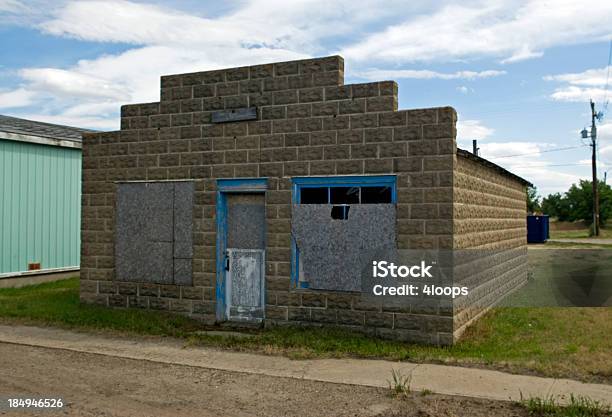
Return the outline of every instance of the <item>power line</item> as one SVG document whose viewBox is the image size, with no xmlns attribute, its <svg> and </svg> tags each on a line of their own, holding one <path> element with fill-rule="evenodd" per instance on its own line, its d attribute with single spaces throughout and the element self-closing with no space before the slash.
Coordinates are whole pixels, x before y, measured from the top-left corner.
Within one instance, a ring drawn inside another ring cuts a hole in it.
<svg viewBox="0 0 612 417">
<path fill-rule="evenodd" d="M 535 152 L 519 154 L 507 155 L 497 157 L 489 158 L 487 159 L 499 159 L 516 157 L 533 155 L 538 154 L 553 152 L 562 151 L 580 148 L 586 146 L 590 146 L 588 145 L 584 145 L 583 143 L 583 145 L 552 149 L 539 151 Z"/>
</svg>

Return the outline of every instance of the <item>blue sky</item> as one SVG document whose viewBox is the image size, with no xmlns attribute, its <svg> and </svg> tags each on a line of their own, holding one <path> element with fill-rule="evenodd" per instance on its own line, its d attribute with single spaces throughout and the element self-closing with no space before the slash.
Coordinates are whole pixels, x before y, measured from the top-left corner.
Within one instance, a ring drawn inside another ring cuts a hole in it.
<svg viewBox="0 0 612 417">
<path fill-rule="evenodd" d="M 442 1 L 298 0 L 141 2 L 137 1 L 36 1 L 0 0 L 0 113 L 38 120 L 104 130 L 118 130 L 120 104 L 159 100 L 159 75 L 337 54 L 345 57 L 345 83 L 392 79 L 399 82 L 400 109 L 451 105 L 459 111 L 458 146 L 470 149 L 472 139 L 478 139 L 482 155 L 535 183 L 542 195 L 567 189 L 571 183 L 590 176 L 590 148 L 582 144 L 578 132 L 590 122 L 588 99 L 593 98 L 601 111 L 607 98 L 608 57 L 612 28 L 612 1 L 591 1 L 587 7 L 576 1 L 497 0 L 493 1 Z M 599 127 L 599 175 L 612 168 L 612 115 L 606 114 Z"/>
</svg>

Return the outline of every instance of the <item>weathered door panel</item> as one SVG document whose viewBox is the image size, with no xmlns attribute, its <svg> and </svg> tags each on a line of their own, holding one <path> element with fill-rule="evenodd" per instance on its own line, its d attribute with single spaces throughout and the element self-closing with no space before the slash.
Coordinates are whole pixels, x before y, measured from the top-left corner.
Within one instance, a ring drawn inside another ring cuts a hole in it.
<svg viewBox="0 0 612 417">
<path fill-rule="evenodd" d="M 232 193 L 227 195 L 227 243 L 225 267 L 226 283 L 226 318 L 230 320 L 245 321 L 258 321 L 264 318 L 265 304 L 264 278 L 265 268 L 265 199 L 263 193 Z"/>
<path fill-rule="evenodd" d="M 230 320 L 258 320 L 263 318 L 264 312 L 264 269 L 265 259 L 264 250 L 254 249 L 228 249 L 228 258 L 227 285 L 226 289 L 227 299 L 227 315 Z"/>
</svg>

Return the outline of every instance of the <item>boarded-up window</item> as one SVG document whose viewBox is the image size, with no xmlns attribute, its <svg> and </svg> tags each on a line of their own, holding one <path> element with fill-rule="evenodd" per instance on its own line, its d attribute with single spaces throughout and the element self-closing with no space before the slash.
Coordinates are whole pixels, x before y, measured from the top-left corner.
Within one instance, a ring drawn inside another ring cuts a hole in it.
<svg viewBox="0 0 612 417">
<path fill-rule="evenodd" d="M 118 280 L 167 284 L 192 285 L 193 231 L 193 213 L 194 183 L 187 181 L 169 182 L 122 183 L 118 185 L 116 207 L 115 256 L 116 276 Z"/>
<path fill-rule="evenodd" d="M 371 257 L 391 253 L 395 247 L 396 233 L 395 235 L 396 211 L 394 204 L 353 205 L 343 218 L 334 218 L 334 205 L 312 205 L 294 205 L 292 212 L 292 234 L 299 252 L 299 281 L 308 283 L 309 288 L 338 291 L 360 291 L 362 274 L 366 266 L 369 272 L 371 265 Z"/>
<path fill-rule="evenodd" d="M 396 244 L 395 176 L 368 176 L 366 177 L 322 177 L 294 178 L 294 191 L 292 213 L 292 241 L 294 246 L 292 276 L 295 286 L 316 289 L 339 291 L 360 291 L 362 270 L 368 264 L 366 260 L 375 255 L 394 251 Z"/>
</svg>

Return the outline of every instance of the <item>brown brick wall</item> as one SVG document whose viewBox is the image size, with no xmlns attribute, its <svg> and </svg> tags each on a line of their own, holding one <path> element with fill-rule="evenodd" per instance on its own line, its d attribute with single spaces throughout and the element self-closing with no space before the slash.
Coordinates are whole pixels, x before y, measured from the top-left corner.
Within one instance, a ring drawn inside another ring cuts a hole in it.
<svg viewBox="0 0 612 417">
<path fill-rule="evenodd" d="M 480 270 L 483 277 L 475 288 L 470 288 L 471 293 L 464 306 L 456 302 L 454 314 L 454 328 L 455 338 L 459 337 L 468 325 L 490 307 L 527 281 L 526 200 L 526 185 L 516 179 L 471 159 L 458 155 L 457 160 L 457 168 L 454 175 L 453 210 L 453 234 L 454 250 L 475 251 L 484 254 L 479 258 L 480 265 L 476 267 L 472 266 L 471 270 Z"/>
<path fill-rule="evenodd" d="M 290 246 L 291 176 L 397 174 L 397 236 L 399 249 L 432 248 L 450 249 L 493 239 L 490 231 L 504 233 L 503 242 L 520 242 L 518 216 L 520 209 L 516 202 L 521 188 L 501 178 L 478 184 L 471 179 L 479 168 L 469 166 L 456 155 L 456 112 L 451 107 L 397 111 L 397 83 L 390 81 L 343 85 L 343 59 L 336 56 L 323 58 L 161 77 L 161 102 L 121 106 L 121 131 L 85 135 L 83 146 L 82 248 L 81 299 L 85 302 L 114 306 L 170 310 L 212 322 L 215 318 L 216 178 L 269 177 L 266 198 L 267 233 L 266 270 L 266 325 L 279 325 L 289 323 L 340 325 L 385 337 L 432 343 L 452 343 L 454 330 L 453 309 L 434 305 L 411 309 L 386 309 L 379 305 L 365 305 L 357 294 L 292 289 L 290 282 Z M 114 278 L 114 216 L 116 181 L 137 180 L 157 181 L 191 179 L 195 181 L 193 287 L 115 282 Z M 237 108 L 256 105 L 259 114 L 257 121 L 211 124 L 211 113 L 216 110 Z M 486 196 L 502 195 L 497 214 L 478 214 L 488 208 L 486 201 L 470 199 L 482 186 L 494 188 Z M 459 169 L 459 178 L 453 179 L 454 169 Z"/>
</svg>

